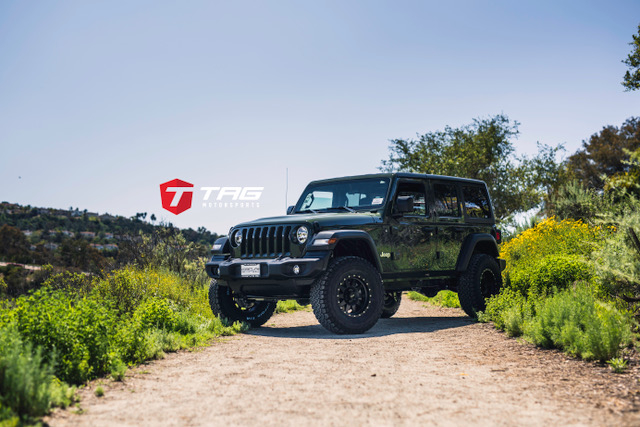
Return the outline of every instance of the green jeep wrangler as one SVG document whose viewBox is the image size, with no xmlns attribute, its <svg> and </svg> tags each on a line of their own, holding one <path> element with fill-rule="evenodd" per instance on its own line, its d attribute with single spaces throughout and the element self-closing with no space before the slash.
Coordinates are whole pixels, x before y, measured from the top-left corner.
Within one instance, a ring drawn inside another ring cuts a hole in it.
<svg viewBox="0 0 640 427">
<path fill-rule="evenodd" d="M 228 236 L 215 241 L 206 271 L 212 279 L 209 291 L 210 304 L 214 313 L 230 321 L 244 321 L 255 327 L 262 325 L 272 316 L 278 300 L 295 299 L 303 305 L 311 303 L 316 319 L 329 331 L 340 334 L 359 334 L 373 327 L 380 317 L 392 317 L 400 306 L 402 291 L 413 290 L 431 297 L 444 288 L 457 291 L 463 309 L 470 317 L 485 309 L 485 299 L 498 292 L 505 263 L 499 256 L 500 231 L 496 228 L 492 205 L 485 183 L 478 180 L 408 173 L 390 173 L 347 177 L 316 181 L 309 184 L 295 206 L 289 206 L 286 216 L 266 218 L 240 224 L 231 229 Z"/>
</svg>

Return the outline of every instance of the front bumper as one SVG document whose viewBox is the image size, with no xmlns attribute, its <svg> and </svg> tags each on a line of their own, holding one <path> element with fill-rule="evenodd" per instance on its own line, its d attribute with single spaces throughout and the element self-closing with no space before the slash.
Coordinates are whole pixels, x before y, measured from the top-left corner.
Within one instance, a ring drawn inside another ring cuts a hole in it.
<svg viewBox="0 0 640 427">
<path fill-rule="evenodd" d="M 304 257 L 298 258 L 287 257 L 272 259 L 239 259 L 221 255 L 214 255 L 205 266 L 206 271 L 209 276 L 222 282 L 231 287 L 233 291 L 248 297 L 266 299 L 301 298 L 308 298 L 310 287 L 319 275 L 326 270 L 331 255 L 331 251 L 315 251 L 306 253 Z M 260 277 L 243 277 L 241 273 L 241 265 L 260 265 Z M 298 273 L 294 273 L 294 266 L 298 266 Z"/>
</svg>

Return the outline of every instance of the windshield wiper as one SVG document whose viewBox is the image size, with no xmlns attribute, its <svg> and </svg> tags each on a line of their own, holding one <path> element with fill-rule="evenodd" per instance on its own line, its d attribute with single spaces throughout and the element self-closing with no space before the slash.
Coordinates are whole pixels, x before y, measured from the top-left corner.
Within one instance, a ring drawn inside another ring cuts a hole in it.
<svg viewBox="0 0 640 427">
<path fill-rule="evenodd" d="M 309 209 L 302 210 L 298 211 L 295 212 L 298 213 L 306 213 L 311 212 L 315 214 L 319 213 L 318 212 L 318 211 L 309 208 Z"/>
<path fill-rule="evenodd" d="M 357 211 L 351 208 L 352 207 L 344 206 L 338 206 L 334 207 L 326 208 L 327 210 L 334 209 L 341 209 L 354 213 Z"/>
</svg>

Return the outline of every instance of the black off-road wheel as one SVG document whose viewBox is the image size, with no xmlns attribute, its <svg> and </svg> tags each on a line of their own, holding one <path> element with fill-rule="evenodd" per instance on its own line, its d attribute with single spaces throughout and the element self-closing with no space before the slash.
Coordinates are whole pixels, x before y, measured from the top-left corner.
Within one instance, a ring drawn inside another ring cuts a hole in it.
<svg viewBox="0 0 640 427">
<path fill-rule="evenodd" d="M 326 271 L 314 284 L 311 289 L 311 302 L 314 313 L 320 324 L 328 330 L 337 334 L 358 334 L 363 333 L 373 327 L 382 313 L 384 302 L 384 291 L 380 274 L 376 268 L 367 261 L 358 257 L 348 256 L 334 259 Z"/>
<path fill-rule="evenodd" d="M 399 291 L 395 292 L 385 292 L 385 296 L 383 310 L 380 318 L 389 318 L 393 316 L 398 310 L 400 306 L 401 302 L 402 292 Z"/>
<path fill-rule="evenodd" d="M 461 306 L 467 315 L 473 318 L 477 318 L 477 312 L 486 310 L 486 299 L 498 293 L 502 284 L 502 278 L 498 262 L 492 256 L 485 254 L 474 254 L 471 259 L 467 270 L 461 277 L 458 284 L 458 294 Z"/>
<path fill-rule="evenodd" d="M 213 313 L 223 319 L 230 323 L 237 321 L 248 323 L 252 327 L 258 327 L 266 323 L 273 314 L 276 308 L 277 303 L 269 301 L 256 301 L 245 298 L 236 294 L 227 286 L 221 286 L 214 278 L 209 285 L 209 302 Z"/>
</svg>

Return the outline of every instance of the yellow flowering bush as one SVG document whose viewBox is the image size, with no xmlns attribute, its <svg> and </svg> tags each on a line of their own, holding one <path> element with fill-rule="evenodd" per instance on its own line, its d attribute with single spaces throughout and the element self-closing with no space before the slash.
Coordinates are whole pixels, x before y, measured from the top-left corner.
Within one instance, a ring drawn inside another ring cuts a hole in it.
<svg viewBox="0 0 640 427">
<path fill-rule="evenodd" d="M 503 244 L 501 248 L 501 257 L 507 261 L 506 273 L 513 271 L 528 263 L 533 262 L 548 255 L 577 255 L 588 256 L 596 248 L 596 244 L 609 230 L 600 226 L 591 226 L 579 220 L 566 219 L 559 221 L 554 217 L 544 220 L 535 226 L 521 233 L 513 239 Z"/>
<path fill-rule="evenodd" d="M 521 335 L 523 321 L 536 314 L 536 307 L 547 298 L 577 282 L 594 285 L 595 270 L 589 256 L 597 247 L 597 242 L 611 231 L 600 226 L 591 226 L 579 220 L 567 219 L 561 220 L 551 217 L 543 221 L 502 245 L 500 254 L 508 263 L 503 275 L 503 287 L 500 293 L 488 301 L 486 310 L 482 317 L 487 321 L 493 321 L 498 328 L 504 329 L 511 335 Z"/>
</svg>

